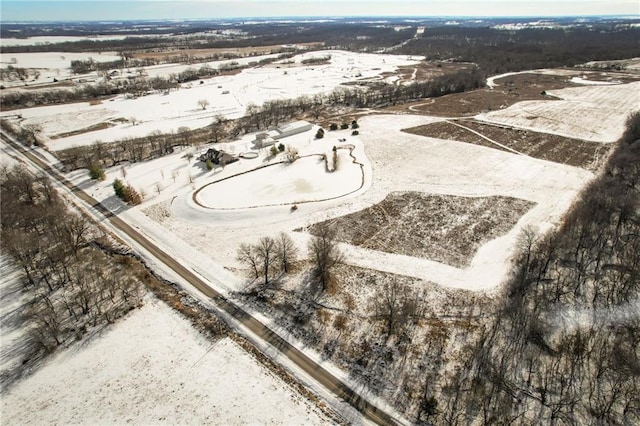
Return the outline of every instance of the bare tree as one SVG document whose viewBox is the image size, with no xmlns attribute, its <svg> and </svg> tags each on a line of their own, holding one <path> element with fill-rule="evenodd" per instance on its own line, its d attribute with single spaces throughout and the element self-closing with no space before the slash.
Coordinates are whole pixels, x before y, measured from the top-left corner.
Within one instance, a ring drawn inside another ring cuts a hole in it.
<svg viewBox="0 0 640 426">
<path fill-rule="evenodd" d="M 269 271 L 273 268 L 273 264 L 276 259 L 277 247 L 276 242 L 273 238 L 269 237 L 262 237 L 259 242 L 255 247 L 256 254 L 261 265 L 264 277 L 264 285 L 268 284 L 269 278 Z"/>
<path fill-rule="evenodd" d="M 236 255 L 236 259 L 243 264 L 248 266 L 253 270 L 256 280 L 259 276 L 259 268 L 258 270 L 259 261 L 257 251 L 254 246 L 250 245 L 251 244 L 242 243 L 238 249 Z"/>
<path fill-rule="evenodd" d="M 387 338 L 398 333 L 403 325 L 407 325 L 412 318 L 418 313 L 418 306 L 417 297 L 410 292 L 408 288 L 397 283 L 386 283 L 379 288 L 374 299 L 373 311 L 377 319 L 382 320 L 385 324 Z"/>
<path fill-rule="evenodd" d="M 182 140 L 182 144 L 185 146 L 189 146 L 190 145 L 191 137 L 191 130 L 189 127 L 185 126 L 180 126 L 177 130 L 177 132 L 179 136 Z"/>
<path fill-rule="evenodd" d="M 214 119 L 211 125 L 211 134 L 214 143 L 220 142 L 219 141 L 220 136 L 224 134 L 227 121 L 225 117 L 219 114 L 217 114 Z"/>
<path fill-rule="evenodd" d="M 337 246 L 336 235 L 337 234 L 335 228 L 321 222 L 315 229 L 315 234 L 309 242 L 308 249 L 314 264 L 314 274 L 321 284 L 323 292 L 327 289 L 327 285 L 329 281 L 331 272 L 343 259 L 343 255 Z"/>
<path fill-rule="evenodd" d="M 298 251 L 293 241 L 286 233 L 282 232 L 277 238 L 276 242 L 278 254 L 278 259 L 280 263 L 283 273 L 287 273 L 290 271 L 291 265 L 297 258 Z"/>
<path fill-rule="evenodd" d="M 209 101 L 205 99 L 201 99 L 199 101 L 198 99 L 198 104 L 204 111 L 210 105 Z"/>
</svg>

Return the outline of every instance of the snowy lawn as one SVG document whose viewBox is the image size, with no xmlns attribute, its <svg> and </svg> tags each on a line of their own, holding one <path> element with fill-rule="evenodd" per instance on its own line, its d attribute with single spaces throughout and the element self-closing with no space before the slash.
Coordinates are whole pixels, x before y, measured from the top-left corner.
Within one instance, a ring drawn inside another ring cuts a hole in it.
<svg viewBox="0 0 640 426">
<path fill-rule="evenodd" d="M 14 386 L 2 398 L 2 422 L 8 424 L 219 424 L 233 425 L 254 424 L 331 424 L 314 406 L 295 393 L 290 387 L 263 367 L 231 340 L 224 339 L 212 344 L 196 332 L 188 321 L 157 300 L 151 298 L 146 305 L 98 336 L 82 344 L 59 353 L 37 372 Z"/>
<path fill-rule="evenodd" d="M 325 161 L 318 155 L 299 159 L 292 163 L 278 164 L 203 187 L 195 195 L 196 202 L 203 207 L 221 209 L 259 207 L 270 205 L 296 204 L 341 197 L 360 189 L 364 178 L 360 165 L 353 163 L 346 149 L 338 149 L 339 170 L 330 173 L 325 170 Z"/>
</svg>

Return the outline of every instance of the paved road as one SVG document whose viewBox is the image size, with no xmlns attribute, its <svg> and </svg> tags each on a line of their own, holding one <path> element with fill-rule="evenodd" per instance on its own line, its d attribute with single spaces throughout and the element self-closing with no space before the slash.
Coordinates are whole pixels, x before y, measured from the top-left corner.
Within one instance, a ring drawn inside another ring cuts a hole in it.
<svg viewBox="0 0 640 426">
<path fill-rule="evenodd" d="M 123 232 L 151 254 L 202 293 L 212 299 L 220 310 L 236 319 L 262 340 L 267 342 L 335 395 L 346 401 L 361 412 L 368 419 L 380 425 L 394 425 L 399 424 L 394 418 L 359 395 L 348 385 L 333 375 L 302 352 L 285 340 L 233 302 L 229 300 L 213 289 L 193 272 L 182 265 L 129 225 L 79 188 L 71 183 L 61 174 L 52 168 L 32 152 L 14 141 L 3 132 L 2 139 L 12 146 L 37 167 L 71 190 L 74 195 L 106 217 L 114 227 Z"/>
</svg>

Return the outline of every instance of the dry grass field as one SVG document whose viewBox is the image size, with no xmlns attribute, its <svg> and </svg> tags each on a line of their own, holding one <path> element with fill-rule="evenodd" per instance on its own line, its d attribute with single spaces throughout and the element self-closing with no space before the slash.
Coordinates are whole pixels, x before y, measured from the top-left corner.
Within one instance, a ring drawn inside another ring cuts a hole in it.
<svg viewBox="0 0 640 426">
<path fill-rule="evenodd" d="M 508 197 L 482 197 L 476 198 L 445 195 L 432 195 L 415 192 L 396 192 L 390 194 L 380 203 L 363 210 L 331 220 L 331 225 L 337 227 L 338 239 L 343 242 L 379 251 L 429 259 L 457 267 L 463 268 L 469 265 L 477 249 L 488 241 L 508 232 L 515 224 L 536 203 Z M 313 234 L 318 224 L 309 227 L 309 232 Z"/>
<path fill-rule="evenodd" d="M 611 146 L 595 142 L 569 138 L 557 135 L 482 123 L 472 120 L 455 121 L 462 126 L 445 121 L 403 129 L 408 133 L 435 138 L 465 142 L 507 151 L 499 146 L 464 128 L 464 126 L 520 153 L 536 158 L 583 168 L 591 170 L 597 167 L 599 159 L 605 158 Z"/>
</svg>

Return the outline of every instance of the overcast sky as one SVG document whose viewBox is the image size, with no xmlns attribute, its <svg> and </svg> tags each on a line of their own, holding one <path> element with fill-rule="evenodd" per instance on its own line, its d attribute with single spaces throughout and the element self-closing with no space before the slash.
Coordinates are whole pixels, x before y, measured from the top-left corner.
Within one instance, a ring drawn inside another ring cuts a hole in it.
<svg viewBox="0 0 640 426">
<path fill-rule="evenodd" d="M 640 0 L 431 0 L 405 0 L 393 1 L 359 0 L 344 1 L 328 0 L 251 0 L 247 1 L 211 0 L 71 0 L 62 1 L 50 0 L 0 0 L 1 21 L 32 20 L 99 20 L 150 19 L 208 19 L 238 17 L 342 16 L 577 16 L 600 15 L 640 15 Z"/>
</svg>

